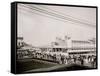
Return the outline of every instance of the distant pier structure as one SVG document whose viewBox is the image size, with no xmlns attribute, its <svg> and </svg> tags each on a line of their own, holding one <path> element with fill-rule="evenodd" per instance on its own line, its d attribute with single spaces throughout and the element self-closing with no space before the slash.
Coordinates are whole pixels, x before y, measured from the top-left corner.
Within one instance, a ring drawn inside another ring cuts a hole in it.
<svg viewBox="0 0 100 76">
<path fill-rule="evenodd" d="M 51 45 L 52 47 L 57 48 L 63 48 L 61 49 L 65 48 L 69 55 L 95 55 L 96 57 L 96 39 L 94 38 L 86 40 L 72 40 L 71 37 L 67 36 L 66 35 L 64 39 L 62 39 L 57 37 L 55 42 L 52 42 Z"/>
<path fill-rule="evenodd" d="M 25 42 L 24 43 L 23 37 L 18 37 L 17 40 L 17 51 L 18 59 L 23 58 L 30 58 L 32 57 L 34 53 L 38 53 L 42 54 L 53 55 L 51 56 L 55 55 L 59 55 L 72 56 L 81 56 L 79 55 L 83 56 L 81 55 L 86 56 L 96 56 L 96 39 L 94 38 L 87 40 L 72 40 L 71 37 L 67 36 L 65 36 L 64 39 L 62 39 L 58 37 L 57 36 L 55 42 L 51 42 L 51 45 L 47 46 L 35 47 L 35 45 L 32 46 L 28 44 Z"/>
</svg>

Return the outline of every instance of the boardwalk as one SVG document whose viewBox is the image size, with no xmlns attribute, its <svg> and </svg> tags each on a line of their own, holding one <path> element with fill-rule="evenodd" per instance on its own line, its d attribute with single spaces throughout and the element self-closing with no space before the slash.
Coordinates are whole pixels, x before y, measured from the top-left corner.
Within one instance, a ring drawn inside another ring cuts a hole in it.
<svg viewBox="0 0 100 76">
<path fill-rule="evenodd" d="M 64 71 L 75 70 L 79 70 L 92 69 L 90 67 L 84 66 L 73 64 L 59 64 L 52 62 L 45 61 L 36 59 L 26 59 L 17 61 L 18 62 L 18 66 L 17 67 L 18 73 L 23 73 L 36 72 L 45 72 L 58 71 Z"/>
</svg>

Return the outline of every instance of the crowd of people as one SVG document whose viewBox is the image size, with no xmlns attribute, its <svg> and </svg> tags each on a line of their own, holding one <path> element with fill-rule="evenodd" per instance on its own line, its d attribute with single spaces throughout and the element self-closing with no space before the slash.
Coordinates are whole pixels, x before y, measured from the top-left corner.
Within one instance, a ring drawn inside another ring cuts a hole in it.
<svg viewBox="0 0 100 76">
<path fill-rule="evenodd" d="M 45 53 L 40 53 L 34 52 L 33 54 L 33 58 L 37 58 L 41 59 L 55 62 L 59 64 L 76 64 L 86 66 L 95 67 L 96 65 L 96 56 L 92 55 L 88 56 L 84 55 L 78 55 L 74 56 L 76 55 L 72 55 L 66 56 L 61 54 L 57 55 L 59 54 L 51 54 L 47 53 L 49 54 Z"/>
<path fill-rule="evenodd" d="M 24 56 L 28 56 L 30 58 L 39 59 L 53 62 L 59 64 L 76 64 L 84 66 L 95 67 L 96 67 L 96 60 L 97 60 L 95 55 L 74 55 L 76 54 L 68 55 L 63 55 L 60 51 L 60 53 L 55 52 L 57 53 L 53 52 L 47 52 L 49 53 L 45 52 L 40 52 L 36 50 L 32 51 L 25 51 L 27 52 L 24 51 L 20 53 L 19 52 L 20 57 L 24 58 Z"/>
</svg>

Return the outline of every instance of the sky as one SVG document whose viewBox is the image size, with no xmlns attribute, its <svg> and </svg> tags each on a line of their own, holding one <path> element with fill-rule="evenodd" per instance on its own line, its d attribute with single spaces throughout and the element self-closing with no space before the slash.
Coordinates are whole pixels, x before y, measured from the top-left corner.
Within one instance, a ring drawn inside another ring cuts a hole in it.
<svg viewBox="0 0 100 76">
<path fill-rule="evenodd" d="M 92 8 L 76 7 L 60 6 L 54 6 L 42 5 L 26 4 L 18 4 L 18 21 L 17 19 L 18 23 L 18 36 L 22 36 L 23 37 L 25 42 L 29 44 L 32 44 L 34 46 L 41 46 L 48 45 L 52 42 L 55 41 L 56 37 L 59 37 L 63 39 L 65 38 L 63 37 L 67 35 L 70 36 L 72 40 L 86 40 L 90 39 L 94 37 L 96 37 L 96 8 Z M 46 14 L 40 10 L 37 11 L 37 10 L 34 6 L 44 10 L 46 10 L 50 12 L 54 12 L 62 15 L 65 17 L 67 16 L 69 18 L 78 19 L 80 21 L 91 24 L 92 25 L 80 24 L 82 23 L 73 22 L 66 20 L 62 20 L 61 18 L 57 18 L 54 16 L 48 15 L 48 13 Z"/>
</svg>

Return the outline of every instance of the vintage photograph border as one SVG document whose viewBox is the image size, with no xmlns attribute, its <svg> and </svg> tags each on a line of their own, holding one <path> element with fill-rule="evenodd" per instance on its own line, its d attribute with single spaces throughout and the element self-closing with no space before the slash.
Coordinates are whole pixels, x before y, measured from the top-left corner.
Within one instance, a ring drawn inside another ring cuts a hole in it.
<svg viewBox="0 0 100 76">
<path fill-rule="evenodd" d="M 58 6 L 62 6 L 77 7 L 92 8 L 96 8 L 96 54 L 97 60 L 96 65 L 97 65 L 96 69 L 98 69 L 98 7 L 96 6 L 92 6 L 78 5 L 64 4 L 57 4 L 53 3 L 55 4 L 51 3 L 45 3 L 31 2 L 12 2 L 11 5 L 11 73 L 17 74 L 16 68 L 16 64 L 17 56 L 16 58 L 17 50 L 17 27 L 18 25 L 17 24 L 18 20 L 17 22 L 18 17 L 17 19 L 18 15 L 17 17 L 18 13 L 17 12 L 17 7 L 18 3 L 23 4 L 32 4 L 43 5 Z M 90 69 L 88 70 L 93 70 L 94 69 Z M 55 72 L 59 72 L 57 71 L 52 71 Z M 35 72 L 38 73 L 42 73 L 40 72 Z M 76 70 L 75 70 L 74 71 L 78 71 Z M 89 69 L 85 69 L 87 70 Z M 72 71 L 74 70 L 70 70 Z"/>
</svg>

